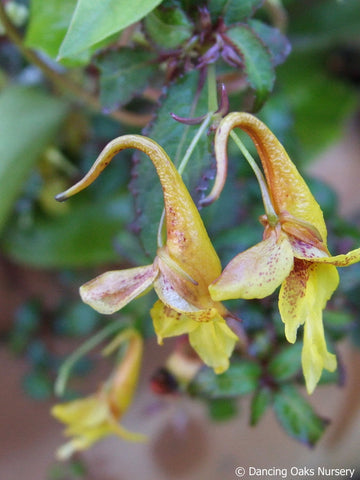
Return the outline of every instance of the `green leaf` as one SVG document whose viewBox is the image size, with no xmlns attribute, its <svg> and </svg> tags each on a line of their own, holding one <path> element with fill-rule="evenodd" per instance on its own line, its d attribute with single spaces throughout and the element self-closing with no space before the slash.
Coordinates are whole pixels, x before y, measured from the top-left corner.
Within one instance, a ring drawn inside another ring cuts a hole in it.
<svg viewBox="0 0 360 480">
<path fill-rule="evenodd" d="M 64 38 L 70 22 L 72 13 L 76 4 L 76 0 L 48 0 L 45 2 L 42 0 L 32 0 L 30 4 L 30 19 L 26 34 L 25 43 L 27 47 L 33 48 L 41 50 L 51 57 L 56 58 L 60 46 Z"/>
<path fill-rule="evenodd" d="M 179 7 L 168 9 L 160 7 L 149 14 L 145 19 L 144 23 L 146 31 L 151 40 L 157 44 L 162 48 L 172 49 L 177 47 L 191 36 L 192 28 L 193 26 L 185 14 Z"/>
<path fill-rule="evenodd" d="M 247 25 L 238 25 L 227 30 L 225 37 L 234 47 L 244 63 L 244 69 L 249 85 L 255 92 L 256 99 L 255 100 L 254 110 L 258 110 L 265 101 L 272 90 L 274 84 L 275 78 L 271 55 L 257 34 Z"/>
<path fill-rule="evenodd" d="M 249 361 L 241 361 L 243 362 L 232 363 L 226 372 L 219 375 L 215 374 L 213 370 L 209 368 L 202 369 L 189 386 L 189 393 L 193 395 L 212 399 L 225 398 L 230 398 L 248 394 L 257 388 L 261 372 L 259 365 Z"/>
<path fill-rule="evenodd" d="M 211 15 L 214 20 L 221 16 L 224 20 L 227 25 L 243 21 L 254 14 L 256 10 L 260 7 L 264 0 L 210 0 L 208 7 Z"/>
<path fill-rule="evenodd" d="M 272 63 L 275 66 L 284 62 L 291 50 L 291 45 L 288 39 L 276 28 L 270 26 L 258 20 L 250 20 L 249 24 L 266 46 L 268 48 L 271 55 Z"/>
<path fill-rule="evenodd" d="M 269 406 L 272 402 L 273 398 L 273 394 L 271 390 L 267 387 L 263 387 L 255 393 L 252 399 L 251 406 L 250 424 L 253 426 L 257 425 L 260 420 Z"/>
<path fill-rule="evenodd" d="M 57 58 L 59 50 L 69 26 L 74 9 L 76 5 L 76 0 L 49 0 L 45 3 L 41 0 L 32 0 L 30 5 L 31 11 L 29 24 L 26 32 L 25 43 L 27 47 L 42 51 L 53 59 Z M 91 48 L 86 49 L 75 55 L 70 60 L 66 59 L 60 62 L 68 67 L 87 65 L 93 52 L 107 41 L 106 40 L 92 46 Z M 109 41 L 113 38 L 109 36 Z"/>
<path fill-rule="evenodd" d="M 188 126 L 175 121 L 170 117 L 171 112 L 183 117 L 203 115 L 208 112 L 207 95 L 207 88 L 203 89 L 200 98 L 196 102 L 196 94 L 199 78 L 199 74 L 195 71 L 176 81 L 168 90 L 163 99 L 156 118 L 149 129 L 145 133 L 161 145 L 177 167 L 185 153 L 188 146 L 198 130 L 199 126 Z M 136 154 L 136 165 L 133 172 L 134 178 L 131 188 L 135 198 L 135 206 L 137 214 L 136 226 L 139 230 L 141 241 L 146 253 L 151 257 L 155 256 L 157 231 L 163 207 L 163 195 L 156 172 L 151 162 L 145 155 Z M 211 159 L 208 142 L 208 138 L 205 133 L 198 143 L 183 174 L 183 178 L 191 194 L 195 197 L 197 187 L 205 169 L 209 167 Z"/>
<path fill-rule="evenodd" d="M 271 361 L 268 366 L 268 371 L 270 375 L 274 377 L 275 380 L 280 382 L 288 380 L 301 371 L 301 358 L 302 344 L 299 342 L 292 345 L 285 346 Z"/>
<path fill-rule="evenodd" d="M 123 48 L 119 51 L 109 51 L 98 57 L 95 63 L 100 70 L 100 100 L 103 107 L 110 111 L 129 102 L 136 94 L 140 92 L 147 86 L 152 75 L 156 72 L 157 66 L 153 62 L 155 57 L 142 49 Z"/>
<path fill-rule="evenodd" d="M 40 303 L 36 301 L 29 301 L 18 308 L 15 313 L 15 320 L 14 325 L 8 336 L 8 344 L 14 353 L 19 353 L 23 352 L 40 325 L 41 321 Z"/>
<path fill-rule="evenodd" d="M 325 310 L 323 314 L 325 328 L 337 333 L 341 333 L 345 331 L 350 327 L 354 320 L 354 316 L 350 313 L 345 311 L 329 310 Z"/>
<path fill-rule="evenodd" d="M 77 302 L 66 306 L 66 309 L 60 314 L 55 323 L 56 333 L 72 337 L 83 337 L 92 333 L 98 325 L 100 317 L 97 312 L 81 302 Z"/>
<path fill-rule="evenodd" d="M 49 218 L 39 215 L 35 217 L 33 224 L 26 226 L 18 226 L 15 221 L 9 226 L 1 245 L 5 253 L 18 262 L 36 267 L 51 268 L 58 268 L 80 266 L 92 266 L 120 259 L 113 246 L 113 239 L 129 220 L 129 199 L 127 194 L 123 196 L 110 199 L 98 200 L 95 204 L 82 201 L 72 201 L 71 207 L 65 215 Z"/>
<path fill-rule="evenodd" d="M 277 419 L 288 434 L 301 442 L 311 446 L 315 445 L 323 434 L 328 422 L 317 415 L 311 406 L 299 393 L 292 385 L 285 385 L 274 394 L 274 409 Z"/>
<path fill-rule="evenodd" d="M 213 399 L 208 401 L 208 405 L 209 413 L 211 420 L 216 421 L 226 421 L 236 416 L 238 411 L 237 406 L 234 399 L 225 399 L 219 398 L 217 399 Z"/>
<path fill-rule="evenodd" d="M 38 338 L 36 338 L 28 345 L 26 354 L 27 358 L 32 365 L 37 368 L 41 369 L 41 368 L 45 369 L 50 368 L 51 362 L 52 364 L 52 359 L 49 351 L 47 347 L 43 341 Z"/>
<path fill-rule="evenodd" d="M 29 337 L 37 330 L 40 325 L 41 317 L 40 305 L 38 301 L 32 300 L 20 306 L 17 310 L 15 314 L 15 323 L 14 327 L 24 336 Z"/>
<path fill-rule="evenodd" d="M 51 465 L 47 472 L 47 480 L 78 480 L 85 479 L 88 475 L 87 467 L 84 461 L 79 459 L 70 459 L 67 463 L 61 462 Z"/>
<path fill-rule="evenodd" d="M 161 3 L 161 0 L 133 0 L 130 2 L 127 0 L 78 0 L 70 25 L 59 51 L 59 58 L 69 58 L 105 39 L 115 33 L 119 32 L 130 25 L 140 20 L 158 5 Z"/>
<path fill-rule="evenodd" d="M 23 87 L 11 87 L 2 91 L 0 98 L 0 130 L 1 134 L 0 143 L 0 189 L 1 193 L 0 214 L 0 230 L 2 229 L 29 173 L 41 154 L 51 141 L 65 117 L 67 108 L 63 101 L 51 97 L 37 90 Z"/>
<path fill-rule="evenodd" d="M 27 374 L 23 377 L 22 385 L 26 393 L 32 398 L 39 400 L 46 400 L 50 398 L 53 392 L 53 381 L 48 374 L 42 371 L 43 370 L 34 369 L 34 371 Z"/>
</svg>

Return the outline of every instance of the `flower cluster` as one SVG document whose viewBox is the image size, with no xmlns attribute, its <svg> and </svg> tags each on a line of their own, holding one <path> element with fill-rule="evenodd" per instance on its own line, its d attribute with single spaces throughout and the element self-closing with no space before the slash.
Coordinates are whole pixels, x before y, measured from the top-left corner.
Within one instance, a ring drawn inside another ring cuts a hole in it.
<svg viewBox="0 0 360 480">
<path fill-rule="evenodd" d="M 295 342 L 299 325 L 304 325 L 302 359 L 303 370 L 308 393 L 312 392 L 319 380 L 323 369 L 333 371 L 336 367 L 336 356 L 327 350 L 322 319 L 322 311 L 340 281 L 336 268 L 360 261 L 360 248 L 345 255 L 331 256 L 328 251 L 326 240 L 327 233 L 321 209 L 283 147 L 269 129 L 254 116 L 246 113 L 230 113 L 219 123 L 215 138 L 215 150 L 217 165 L 217 177 L 212 191 L 202 204 L 208 204 L 218 198 L 225 182 L 227 171 L 227 142 L 236 126 L 250 136 L 260 156 L 264 174 L 255 169 L 264 201 L 265 213 L 260 219 L 264 227 L 264 234 L 261 242 L 236 256 L 222 272 L 220 261 L 207 233 L 199 213 L 180 175 L 162 148 L 151 139 L 138 135 L 125 135 L 117 138 L 106 146 L 86 176 L 71 188 L 57 196 L 57 200 L 63 201 L 90 185 L 118 152 L 128 148 L 135 148 L 147 154 L 156 169 L 163 190 L 165 239 L 159 233 L 157 255 L 150 265 L 121 270 L 108 271 L 80 287 L 81 299 L 102 314 L 111 314 L 121 309 L 131 301 L 153 288 L 159 298 L 150 312 L 158 342 L 162 343 L 164 338 L 187 334 L 189 343 L 204 364 L 222 374 L 229 366 L 229 359 L 239 339 L 227 323 L 231 315 L 221 301 L 240 298 L 246 299 L 263 298 L 271 294 L 281 285 L 279 296 L 279 308 L 288 342 Z M 123 434 L 123 430 L 115 426 L 115 421 L 126 409 L 133 392 L 138 365 L 134 368 L 120 366 L 119 381 L 112 380 L 95 395 L 54 409 L 54 416 L 70 425 L 66 433 L 75 436 L 65 452 L 85 448 L 108 433 Z M 133 339 L 139 346 L 139 338 L 135 335 Z M 124 404 L 120 398 L 127 397 Z"/>
</svg>

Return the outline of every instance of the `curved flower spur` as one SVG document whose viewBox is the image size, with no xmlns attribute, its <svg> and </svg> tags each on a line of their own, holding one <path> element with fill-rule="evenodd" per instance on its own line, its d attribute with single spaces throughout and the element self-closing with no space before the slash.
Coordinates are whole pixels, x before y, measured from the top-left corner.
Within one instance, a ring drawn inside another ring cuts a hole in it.
<svg viewBox="0 0 360 480">
<path fill-rule="evenodd" d="M 159 299 L 151 310 L 154 326 L 160 345 L 163 338 L 189 333 L 189 342 L 204 362 L 219 374 L 228 368 L 231 355 L 238 338 L 228 326 L 224 318 L 229 314 L 222 304 L 211 299 L 207 286 L 221 274 L 220 261 L 212 245 L 197 209 L 178 172 L 163 149 L 151 139 L 138 135 L 124 135 L 113 140 L 105 147 L 86 176 L 71 188 L 55 197 L 59 201 L 63 201 L 90 185 L 118 152 L 128 148 L 135 148 L 147 154 L 157 170 L 164 196 L 166 231 L 167 237 L 165 245 L 158 239 L 157 256 L 151 265 L 122 270 L 109 271 L 88 282 L 79 289 L 82 300 L 100 313 L 111 314 L 119 310 L 132 300 L 154 287 Z"/>
<path fill-rule="evenodd" d="M 218 197 L 225 183 L 227 166 L 227 142 L 230 135 L 236 140 L 233 130 L 237 126 L 250 136 L 255 145 L 261 160 L 265 176 L 254 167 L 261 188 L 266 214 L 260 219 L 265 228 L 263 239 L 260 243 L 237 255 L 227 266 L 220 277 L 211 284 L 209 288 L 212 298 L 216 301 L 237 298 L 263 298 L 269 295 L 280 285 L 279 308 L 282 320 L 285 325 L 285 334 L 288 342 L 295 343 L 298 327 L 304 323 L 302 363 L 308 393 L 312 393 L 321 376 L 323 368 L 334 372 L 336 365 L 336 357 L 327 351 L 322 318 L 322 311 L 332 294 L 338 286 L 339 278 L 336 267 L 347 266 L 360 260 L 360 249 L 354 250 L 345 255 L 330 256 L 327 246 L 327 232 L 321 209 L 283 147 L 274 135 L 260 120 L 248 113 L 231 113 L 223 119 L 218 128 L 215 140 L 215 149 L 218 171 L 213 190 L 203 203 L 209 203 Z"/>
</svg>

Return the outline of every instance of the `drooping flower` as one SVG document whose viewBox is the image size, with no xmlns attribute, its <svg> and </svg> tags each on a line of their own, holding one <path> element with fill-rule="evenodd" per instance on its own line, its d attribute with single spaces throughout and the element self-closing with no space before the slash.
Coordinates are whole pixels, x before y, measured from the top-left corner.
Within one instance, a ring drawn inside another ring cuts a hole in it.
<svg viewBox="0 0 360 480">
<path fill-rule="evenodd" d="M 237 126 L 250 136 L 255 145 L 261 160 L 266 180 L 262 177 L 260 181 L 266 214 L 260 219 L 265 228 L 263 239 L 260 243 L 237 255 L 227 266 L 220 277 L 211 284 L 209 288 L 212 298 L 217 301 L 236 298 L 263 298 L 269 295 L 280 285 L 279 308 L 288 342 L 295 343 L 298 327 L 304 325 L 302 364 L 308 393 L 313 391 L 320 378 L 323 368 L 333 372 L 336 367 L 336 356 L 327 350 L 322 319 L 322 312 L 327 302 L 339 284 L 338 268 L 360 261 L 360 249 L 354 250 L 345 255 L 330 256 L 327 246 L 327 232 L 321 209 L 283 147 L 274 135 L 260 120 L 248 113 L 231 113 L 223 119 L 218 128 L 215 141 L 215 150 L 217 159 L 218 173 L 212 192 L 205 201 L 209 202 L 218 197 L 225 182 L 227 163 L 227 140 L 233 129 Z"/>
<path fill-rule="evenodd" d="M 99 388 L 97 392 L 85 398 L 78 399 L 53 406 L 52 415 L 59 420 L 67 425 L 65 435 L 73 438 L 58 450 L 57 454 L 60 459 L 67 459 L 75 452 L 87 449 L 96 442 L 109 435 L 115 435 L 130 441 L 145 441 L 145 435 L 130 432 L 118 423 L 128 409 L 132 401 L 137 384 L 143 349 L 143 340 L 135 330 L 129 329 L 122 332 L 115 340 L 116 346 L 128 341 L 127 349 L 124 356 L 107 381 Z M 111 353 L 109 347 L 104 353 Z M 110 344 L 111 350 L 113 350 L 112 344 Z"/>
<path fill-rule="evenodd" d="M 162 187 L 165 207 L 166 243 L 160 244 L 154 262 L 150 265 L 123 270 L 110 271 L 99 276 L 82 286 L 80 292 L 82 299 L 100 313 L 111 314 L 118 310 L 153 286 L 160 300 L 150 310 L 159 344 L 164 338 L 188 333 L 190 343 L 205 363 L 219 373 L 227 369 L 229 365 L 229 359 L 238 338 L 228 326 L 224 318 L 229 314 L 222 304 L 211 299 L 207 286 L 221 274 L 221 267 L 219 259 L 212 245 L 198 211 L 178 172 L 163 149 L 155 142 L 148 138 L 138 135 L 125 135 L 115 139 L 106 146 L 86 176 L 67 191 L 57 196 L 57 200 L 62 201 L 85 188 L 94 181 L 116 154 L 127 148 L 136 148 L 147 154 L 156 168 Z"/>
</svg>

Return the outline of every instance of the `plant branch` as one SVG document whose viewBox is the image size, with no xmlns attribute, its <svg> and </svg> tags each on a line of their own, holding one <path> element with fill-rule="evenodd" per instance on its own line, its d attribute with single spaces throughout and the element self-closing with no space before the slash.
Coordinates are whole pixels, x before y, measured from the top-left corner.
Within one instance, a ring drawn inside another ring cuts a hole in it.
<svg viewBox="0 0 360 480">
<path fill-rule="evenodd" d="M 100 112 L 102 111 L 102 107 L 98 99 L 93 95 L 87 92 L 79 85 L 72 80 L 66 75 L 58 72 L 50 67 L 34 50 L 30 49 L 25 46 L 21 37 L 9 18 L 1 1 L 0 2 L 0 20 L 3 26 L 7 36 L 19 50 L 28 62 L 37 66 L 43 73 L 55 86 L 61 90 L 69 92 L 73 96 L 80 100 L 84 104 L 94 110 Z M 110 117 L 120 122 L 133 126 L 143 127 L 151 120 L 151 115 L 139 114 L 123 110 L 118 110 L 113 112 L 109 113 Z"/>
</svg>

